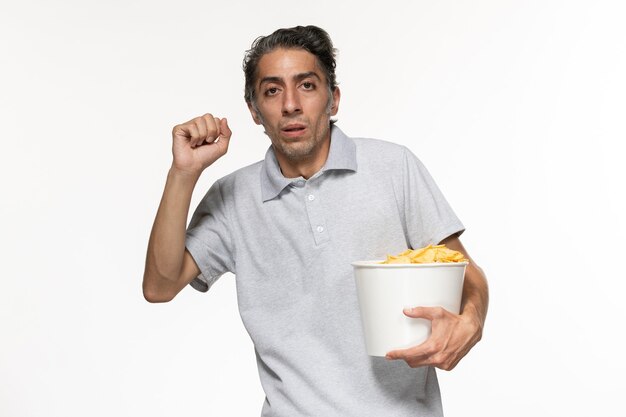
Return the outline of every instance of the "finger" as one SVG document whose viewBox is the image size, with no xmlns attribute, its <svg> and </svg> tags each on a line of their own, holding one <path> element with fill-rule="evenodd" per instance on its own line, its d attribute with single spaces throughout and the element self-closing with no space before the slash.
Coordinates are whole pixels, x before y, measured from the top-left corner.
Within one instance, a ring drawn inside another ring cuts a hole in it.
<svg viewBox="0 0 626 417">
<path fill-rule="evenodd" d="M 187 124 L 179 124 L 181 125 L 176 125 L 172 130 L 172 135 L 174 138 L 177 137 L 185 139 L 190 139 L 191 135 L 188 128 Z"/>
<path fill-rule="evenodd" d="M 198 127 L 194 124 L 196 123 L 188 123 L 190 124 L 186 124 L 186 129 L 188 130 L 189 134 L 189 143 L 192 148 L 195 147 L 197 142 L 199 138 L 199 134 Z"/>
<path fill-rule="evenodd" d="M 200 117 L 195 119 L 194 118 L 194 123 L 197 128 L 198 132 L 198 137 L 196 143 L 193 145 L 196 146 L 202 145 L 207 136 L 207 126 L 205 121 L 204 118 Z"/>
<path fill-rule="evenodd" d="M 443 308 L 439 307 L 420 307 L 406 308 L 402 312 L 407 316 L 413 318 L 422 318 L 427 319 L 431 321 L 440 318 L 445 314 Z"/>
<path fill-rule="evenodd" d="M 392 359 L 402 359 L 409 356 L 424 356 L 429 354 L 429 350 L 428 346 L 427 341 L 425 341 L 418 345 L 410 347 L 411 348 L 393 350 L 387 353 L 385 357 Z"/>
<path fill-rule="evenodd" d="M 219 117 L 215 117 L 214 120 L 216 128 L 214 142 L 219 140 L 221 133 L 221 120 Z"/>
<path fill-rule="evenodd" d="M 423 344 L 408 349 L 404 349 L 391 351 L 386 354 L 386 359 L 393 360 L 403 360 L 407 362 L 411 367 L 430 365 L 431 363 L 431 358 L 432 354 L 429 348 Z"/>
<path fill-rule="evenodd" d="M 173 135 L 179 137 L 188 139 L 192 145 L 194 138 L 194 133 L 197 129 L 190 127 L 194 125 L 195 119 L 190 120 L 185 122 L 181 124 L 174 127 L 173 131 Z"/>
<path fill-rule="evenodd" d="M 202 117 L 206 124 L 207 128 L 207 133 L 204 138 L 207 143 L 212 143 L 218 137 L 219 133 L 219 129 L 214 116 L 208 113 Z"/>
</svg>

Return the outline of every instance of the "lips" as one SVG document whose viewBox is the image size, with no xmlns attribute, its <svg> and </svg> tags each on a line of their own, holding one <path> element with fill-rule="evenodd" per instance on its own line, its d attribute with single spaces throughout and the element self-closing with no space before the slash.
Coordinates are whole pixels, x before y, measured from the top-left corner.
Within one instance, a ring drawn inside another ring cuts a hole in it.
<svg viewBox="0 0 626 417">
<path fill-rule="evenodd" d="M 305 125 L 301 124 L 291 124 L 286 126 L 281 129 L 284 132 L 296 132 L 304 130 L 306 127 Z"/>
<path fill-rule="evenodd" d="M 281 128 L 281 130 L 283 137 L 292 138 L 297 138 L 303 135 L 306 130 L 306 126 L 303 124 L 299 124 L 293 123 L 295 124 L 290 124 L 285 126 Z"/>
</svg>

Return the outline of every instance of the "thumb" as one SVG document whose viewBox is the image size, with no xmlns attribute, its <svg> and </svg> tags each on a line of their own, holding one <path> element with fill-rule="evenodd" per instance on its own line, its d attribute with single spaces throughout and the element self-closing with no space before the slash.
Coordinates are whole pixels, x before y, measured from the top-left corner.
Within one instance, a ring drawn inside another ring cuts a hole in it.
<svg viewBox="0 0 626 417">
<path fill-rule="evenodd" d="M 232 132 L 228 126 L 228 122 L 226 118 L 222 118 L 220 121 L 220 137 L 225 138 L 223 139 L 229 140 L 232 134 Z"/>
</svg>

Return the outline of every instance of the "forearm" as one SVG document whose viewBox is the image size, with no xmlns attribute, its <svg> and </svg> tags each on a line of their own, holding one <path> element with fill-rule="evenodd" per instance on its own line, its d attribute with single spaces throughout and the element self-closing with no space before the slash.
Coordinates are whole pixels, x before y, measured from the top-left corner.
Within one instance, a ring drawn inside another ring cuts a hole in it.
<svg viewBox="0 0 626 417">
<path fill-rule="evenodd" d="M 483 271 L 470 258 L 470 263 L 467 267 L 465 277 L 462 300 L 461 310 L 461 314 L 472 317 L 476 320 L 481 332 L 482 332 L 486 318 L 489 298 L 487 281 Z"/>
<path fill-rule="evenodd" d="M 486 277 L 483 271 L 473 260 L 459 239 L 457 235 L 453 235 L 443 240 L 441 243 L 446 244 L 448 248 L 459 251 L 464 254 L 467 259 L 469 259 L 469 264 L 466 268 L 462 298 L 461 309 L 461 314 L 474 320 L 479 328 L 480 333 L 484 325 L 487 313 L 489 297 L 488 294 L 488 285 Z"/>
<path fill-rule="evenodd" d="M 199 175 L 183 173 L 172 167 L 168 174 L 163 196 L 157 213 L 149 240 L 144 277 L 144 287 L 160 280 L 168 280 L 174 282 L 179 278 L 183 262 L 185 247 L 185 239 L 186 225 L 192 194 Z"/>
</svg>

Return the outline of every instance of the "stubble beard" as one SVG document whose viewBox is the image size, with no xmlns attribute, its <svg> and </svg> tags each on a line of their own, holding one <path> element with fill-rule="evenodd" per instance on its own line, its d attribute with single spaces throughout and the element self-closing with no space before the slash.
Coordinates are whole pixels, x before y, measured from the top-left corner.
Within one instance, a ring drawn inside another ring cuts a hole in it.
<svg viewBox="0 0 626 417">
<path fill-rule="evenodd" d="M 271 138 L 272 143 L 276 150 L 292 161 L 299 162 L 306 160 L 315 154 L 315 149 L 320 146 L 329 133 L 330 125 L 329 125 L 318 135 L 316 130 L 311 132 L 311 137 L 292 143 L 286 142 L 279 139 Z"/>
<path fill-rule="evenodd" d="M 279 138 L 275 138 L 267 132 L 265 119 L 257 106 L 253 103 L 257 116 L 264 128 L 264 132 L 270 139 L 275 150 L 286 157 L 291 161 L 296 162 L 304 161 L 313 156 L 314 149 L 320 145 L 329 134 L 330 128 L 330 116 L 333 103 L 333 98 L 329 89 L 329 99 L 324 113 L 327 115 L 325 128 L 321 134 L 317 136 L 317 126 L 315 126 L 315 130 L 310 132 L 312 136 L 305 140 L 294 143 L 286 143 Z M 313 126 L 308 126 L 309 130 Z"/>
</svg>

